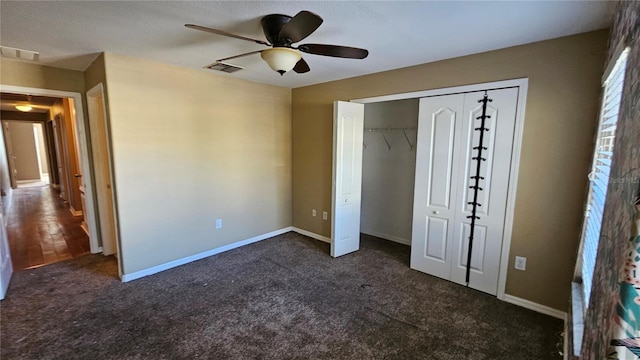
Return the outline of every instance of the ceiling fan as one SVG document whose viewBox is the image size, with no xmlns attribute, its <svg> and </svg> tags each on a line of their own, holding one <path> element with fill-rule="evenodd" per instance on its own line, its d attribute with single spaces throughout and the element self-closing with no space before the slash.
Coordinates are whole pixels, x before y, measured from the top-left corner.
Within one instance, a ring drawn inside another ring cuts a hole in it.
<svg viewBox="0 0 640 360">
<path fill-rule="evenodd" d="M 310 71 L 309 65 L 302 57 L 301 52 L 318 55 L 354 59 L 365 59 L 368 55 L 368 50 L 359 48 L 335 45 L 321 44 L 305 44 L 294 46 L 292 45 L 302 40 L 311 34 L 322 24 L 323 20 L 320 16 L 308 11 L 301 11 L 293 17 L 287 15 L 277 14 L 266 15 L 260 20 L 267 41 L 254 39 L 220 30 L 192 24 L 184 24 L 189 28 L 252 42 L 270 47 L 270 49 L 260 50 L 233 56 L 217 60 L 217 64 L 228 60 L 260 53 L 263 60 L 275 71 L 282 75 L 291 70 L 297 73 L 305 73 Z"/>
</svg>

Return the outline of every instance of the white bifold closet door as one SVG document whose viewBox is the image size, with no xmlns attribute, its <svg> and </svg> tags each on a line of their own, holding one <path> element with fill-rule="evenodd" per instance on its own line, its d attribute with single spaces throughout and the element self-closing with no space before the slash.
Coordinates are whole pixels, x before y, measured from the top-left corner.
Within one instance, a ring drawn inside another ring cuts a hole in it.
<svg viewBox="0 0 640 360">
<path fill-rule="evenodd" d="M 476 161 L 471 159 L 478 153 L 472 148 L 478 146 L 480 132 L 473 129 L 480 127 L 480 120 L 475 119 L 482 114 L 482 104 L 477 101 L 482 99 L 485 91 L 429 97 L 420 100 L 415 182 L 411 260 L 411 268 L 445 279 L 465 285 L 467 258 L 470 229 L 471 202 L 473 198 L 472 179 L 476 170 Z M 485 127 L 490 130 L 485 132 L 483 144 L 487 149 L 482 154 L 487 160 L 481 163 L 481 180 L 479 186 L 484 189 L 479 192 L 477 215 L 471 261 L 470 287 L 493 295 L 497 293 L 503 235 L 517 104 L 518 88 L 488 90 L 488 97 L 493 100 L 487 104 L 487 114 L 492 117 L 486 120 Z"/>
<path fill-rule="evenodd" d="M 363 138 L 364 112 L 364 104 L 336 101 L 334 105 L 334 122 L 333 127 L 334 131 L 332 205 L 332 221 L 331 256 L 338 257 L 358 250 L 360 243 L 360 225 L 361 209 Z"/>
</svg>

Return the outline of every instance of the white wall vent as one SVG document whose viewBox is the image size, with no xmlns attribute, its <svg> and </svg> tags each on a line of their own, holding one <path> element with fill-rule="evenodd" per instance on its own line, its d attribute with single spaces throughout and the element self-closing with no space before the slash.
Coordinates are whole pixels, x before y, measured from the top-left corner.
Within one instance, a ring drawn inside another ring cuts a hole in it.
<svg viewBox="0 0 640 360">
<path fill-rule="evenodd" d="M 4 57 L 24 60 L 33 61 L 39 61 L 39 52 L 15 48 L 4 46 L 0 46 L 0 55 Z"/>
<path fill-rule="evenodd" d="M 203 67 L 207 69 L 220 71 L 228 73 L 232 73 L 241 70 L 245 69 L 244 68 L 234 65 L 218 61 L 216 62 L 211 64 Z"/>
</svg>

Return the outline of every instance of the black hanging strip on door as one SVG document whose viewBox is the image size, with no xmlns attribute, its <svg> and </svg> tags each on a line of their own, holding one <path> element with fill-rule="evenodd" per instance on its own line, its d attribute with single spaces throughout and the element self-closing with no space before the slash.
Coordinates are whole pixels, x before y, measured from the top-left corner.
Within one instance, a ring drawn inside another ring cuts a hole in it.
<svg viewBox="0 0 640 360">
<path fill-rule="evenodd" d="M 470 186 L 469 188 L 473 189 L 473 201 L 467 203 L 472 206 L 471 215 L 466 217 L 471 219 L 466 269 L 466 284 L 469 285 L 470 277 L 471 263 L 474 234 L 476 220 L 480 219 L 476 214 L 477 208 L 483 206 L 478 203 L 478 193 L 484 189 L 480 187 L 480 180 L 484 180 L 484 177 L 480 177 L 481 169 L 481 163 L 487 159 L 482 157 L 483 150 L 488 150 L 484 145 L 483 147 L 484 133 L 490 130 L 485 127 L 485 121 L 491 117 L 486 114 L 487 107 L 487 103 L 493 101 L 488 96 L 486 90 L 483 98 L 477 102 L 482 103 L 482 115 L 475 119 L 481 121 L 480 126 L 474 129 L 475 131 L 479 131 L 479 141 L 478 146 L 472 148 L 477 151 L 477 155 L 471 159 L 476 161 L 476 172 L 474 176 L 471 176 L 471 180 L 475 180 L 475 185 Z"/>
</svg>

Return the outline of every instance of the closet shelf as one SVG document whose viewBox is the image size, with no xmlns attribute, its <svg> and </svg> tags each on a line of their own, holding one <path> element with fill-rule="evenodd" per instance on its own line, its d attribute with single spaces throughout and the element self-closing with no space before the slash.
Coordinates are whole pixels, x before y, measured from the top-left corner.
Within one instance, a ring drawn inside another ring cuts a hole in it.
<svg viewBox="0 0 640 360">
<path fill-rule="evenodd" d="M 364 128 L 365 131 L 372 132 L 395 131 L 393 130 L 415 130 L 418 128 L 416 127 L 402 127 L 394 128 L 388 127 L 386 128 Z"/>
<path fill-rule="evenodd" d="M 387 128 L 363 128 L 367 132 L 380 132 L 387 146 L 388 150 L 391 150 L 391 145 L 389 141 L 384 133 L 388 131 L 402 131 L 407 142 L 411 150 L 414 148 L 414 144 L 410 140 L 407 134 L 407 130 L 417 130 L 417 127 L 403 127 L 393 128 L 389 127 Z M 363 144 L 365 150 L 367 148 L 366 144 Z"/>
</svg>

